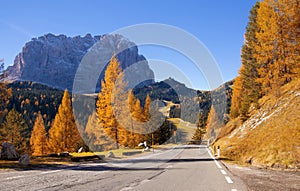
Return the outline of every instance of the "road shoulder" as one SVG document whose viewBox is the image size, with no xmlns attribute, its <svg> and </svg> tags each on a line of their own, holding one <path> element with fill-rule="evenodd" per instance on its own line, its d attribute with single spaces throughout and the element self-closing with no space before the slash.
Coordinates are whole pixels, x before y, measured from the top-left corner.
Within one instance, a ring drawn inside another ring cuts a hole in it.
<svg viewBox="0 0 300 191">
<path fill-rule="evenodd" d="M 239 177 L 240 179 L 244 181 L 248 188 L 248 190 L 254 191 L 269 190 L 277 190 L 296 191 L 300 190 L 300 171 L 298 170 L 281 171 L 279 170 L 262 169 L 251 167 L 241 166 L 222 161 L 222 162 L 227 169 L 235 176 Z"/>
</svg>

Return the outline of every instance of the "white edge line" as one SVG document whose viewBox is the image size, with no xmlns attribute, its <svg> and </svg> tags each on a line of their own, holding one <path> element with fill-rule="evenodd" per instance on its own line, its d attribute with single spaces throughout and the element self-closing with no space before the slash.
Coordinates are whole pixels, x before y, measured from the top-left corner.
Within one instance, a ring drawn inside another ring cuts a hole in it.
<svg viewBox="0 0 300 191">
<path fill-rule="evenodd" d="M 230 184 L 234 183 L 233 182 L 229 176 L 225 176 L 226 181 Z"/>
<path fill-rule="evenodd" d="M 223 175 L 226 175 L 227 174 L 225 170 L 220 170 Z"/>
<path fill-rule="evenodd" d="M 209 149 L 207 149 L 209 154 L 214 161 L 216 165 L 218 168 L 222 168 L 222 166 L 217 162 L 215 158 L 211 153 Z"/>
</svg>

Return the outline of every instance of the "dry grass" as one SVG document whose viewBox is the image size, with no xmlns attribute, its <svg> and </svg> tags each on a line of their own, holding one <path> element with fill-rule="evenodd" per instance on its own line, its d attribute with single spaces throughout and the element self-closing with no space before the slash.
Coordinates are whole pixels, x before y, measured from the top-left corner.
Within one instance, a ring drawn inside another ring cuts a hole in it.
<svg viewBox="0 0 300 191">
<path fill-rule="evenodd" d="M 0 171 L 2 170 L 6 171 L 7 170 L 25 170 L 41 168 L 51 168 L 55 166 L 58 166 L 67 165 L 71 163 L 71 161 L 70 157 L 63 158 L 61 157 L 31 157 L 30 164 L 31 165 L 25 166 L 20 165 L 18 161 L 0 160 Z"/>
<path fill-rule="evenodd" d="M 300 159 L 300 80 L 291 83 L 281 88 L 282 96 L 278 98 L 271 96 L 266 96 L 260 100 L 261 108 L 258 112 L 264 112 L 268 111 L 268 114 L 274 114 L 253 129 L 247 128 L 246 129 L 243 136 L 240 132 L 231 138 L 228 136 L 235 128 L 238 122 L 234 120 L 228 124 L 221 132 L 219 136 L 221 138 L 214 144 L 222 146 L 221 147 L 223 157 L 232 159 L 240 163 L 244 164 L 248 163 L 256 166 L 260 166 L 282 168 L 300 168 Z"/>
<path fill-rule="evenodd" d="M 74 157 L 82 157 L 89 156 L 100 155 L 98 156 L 102 155 L 107 156 L 107 155 L 109 152 L 113 152 L 116 158 L 117 157 L 125 157 L 121 154 L 123 154 L 123 152 L 129 152 L 142 151 L 142 149 L 131 149 L 122 148 L 118 149 L 112 150 L 100 152 L 90 152 L 74 153 L 69 153 Z"/>
<path fill-rule="evenodd" d="M 237 118 L 235 119 L 234 119 L 230 121 L 225 125 L 227 126 L 222 127 L 219 134 L 218 135 L 217 141 L 220 138 L 224 137 L 228 135 L 234 131 L 232 130 L 234 130 L 242 125 L 242 121 L 238 118 Z"/>
</svg>

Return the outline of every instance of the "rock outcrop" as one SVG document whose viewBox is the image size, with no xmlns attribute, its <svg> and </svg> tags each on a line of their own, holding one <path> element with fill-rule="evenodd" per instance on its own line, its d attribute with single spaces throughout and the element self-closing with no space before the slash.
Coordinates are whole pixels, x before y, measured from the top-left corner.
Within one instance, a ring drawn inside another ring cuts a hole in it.
<svg viewBox="0 0 300 191">
<path fill-rule="evenodd" d="M 16 151 L 16 148 L 12 144 L 8 142 L 4 142 L 2 145 L 1 155 L 1 159 L 8 160 L 17 160 L 19 159 L 19 155 Z"/>
<path fill-rule="evenodd" d="M 115 156 L 113 152 L 109 152 L 107 155 L 107 158 L 115 158 Z"/>
<path fill-rule="evenodd" d="M 25 154 L 21 156 L 19 160 L 19 164 L 22 166 L 28 166 L 30 163 L 30 158 L 28 154 Z"/>
<path fill-rule="evenodd" d="M 142 69 L 134 71 L 134 74 L 148 78 L 152 84 L 154 77 L 153 71 L 149 67 L 147 62 L 144 56 L 138 54 L 138 47 L 132 42 L 120 35 L 111 35 L 93 36 L 89 34 L 83 37 L 77 36 L 72 38 L 64 35 L 59 35 L 47 34 L 38 38 L 34 38 L 23 47 L 22 52 L 17 55 L 12 66 L 8 67 L 7 72 L 8 76 L 6 80 L 11 81 L 21 80 L 24 81 L 32 81 L 44 84 L 61 89 L 67 89 L 72 90 L 73 82 L 77 69 L 83 58 L 88 52 L 97 42 L 101 42 L 100 46 L 105 46 L 99 49 L 106 52 L 110 58 L 112 54 L 120 52 L 117 57 L 121 64 L 123 69 L 136 63 L 142 63 Z"/>
</svg>

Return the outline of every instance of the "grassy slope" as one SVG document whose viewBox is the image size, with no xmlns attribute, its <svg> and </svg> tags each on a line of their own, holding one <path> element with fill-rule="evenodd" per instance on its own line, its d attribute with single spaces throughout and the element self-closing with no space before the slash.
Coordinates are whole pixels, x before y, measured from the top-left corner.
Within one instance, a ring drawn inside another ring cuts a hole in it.
<svg viewBox="0 0 300 191">
<path fill-rule="evenodd" d="M 232 159 L 241 163 L 249 163 L 256 166 L 261 166 L 287 168 L 300 168 L 300 80 L 297 80 L 281 88 L 282 95 L 279 99 L 271 96 L 266 96 L 260 100 L 260 109 L 253 112 L 250 118 L 243 124 L 237 119 L 233 120 L 224 127 L 220 133 L 215 145 L 221 145 L 222 156 L 226 158 Z"/>
<path fill-rule="evenodd" d="M 182 120 L 178 118 L 171 118 L 168 120 L 172 121 L 177 128 L 177 143 L 180 144 L 185 144 L 192 140 L 192 138 L 194 134 L 196 129 L 196 125 Z"/>
</svg>

